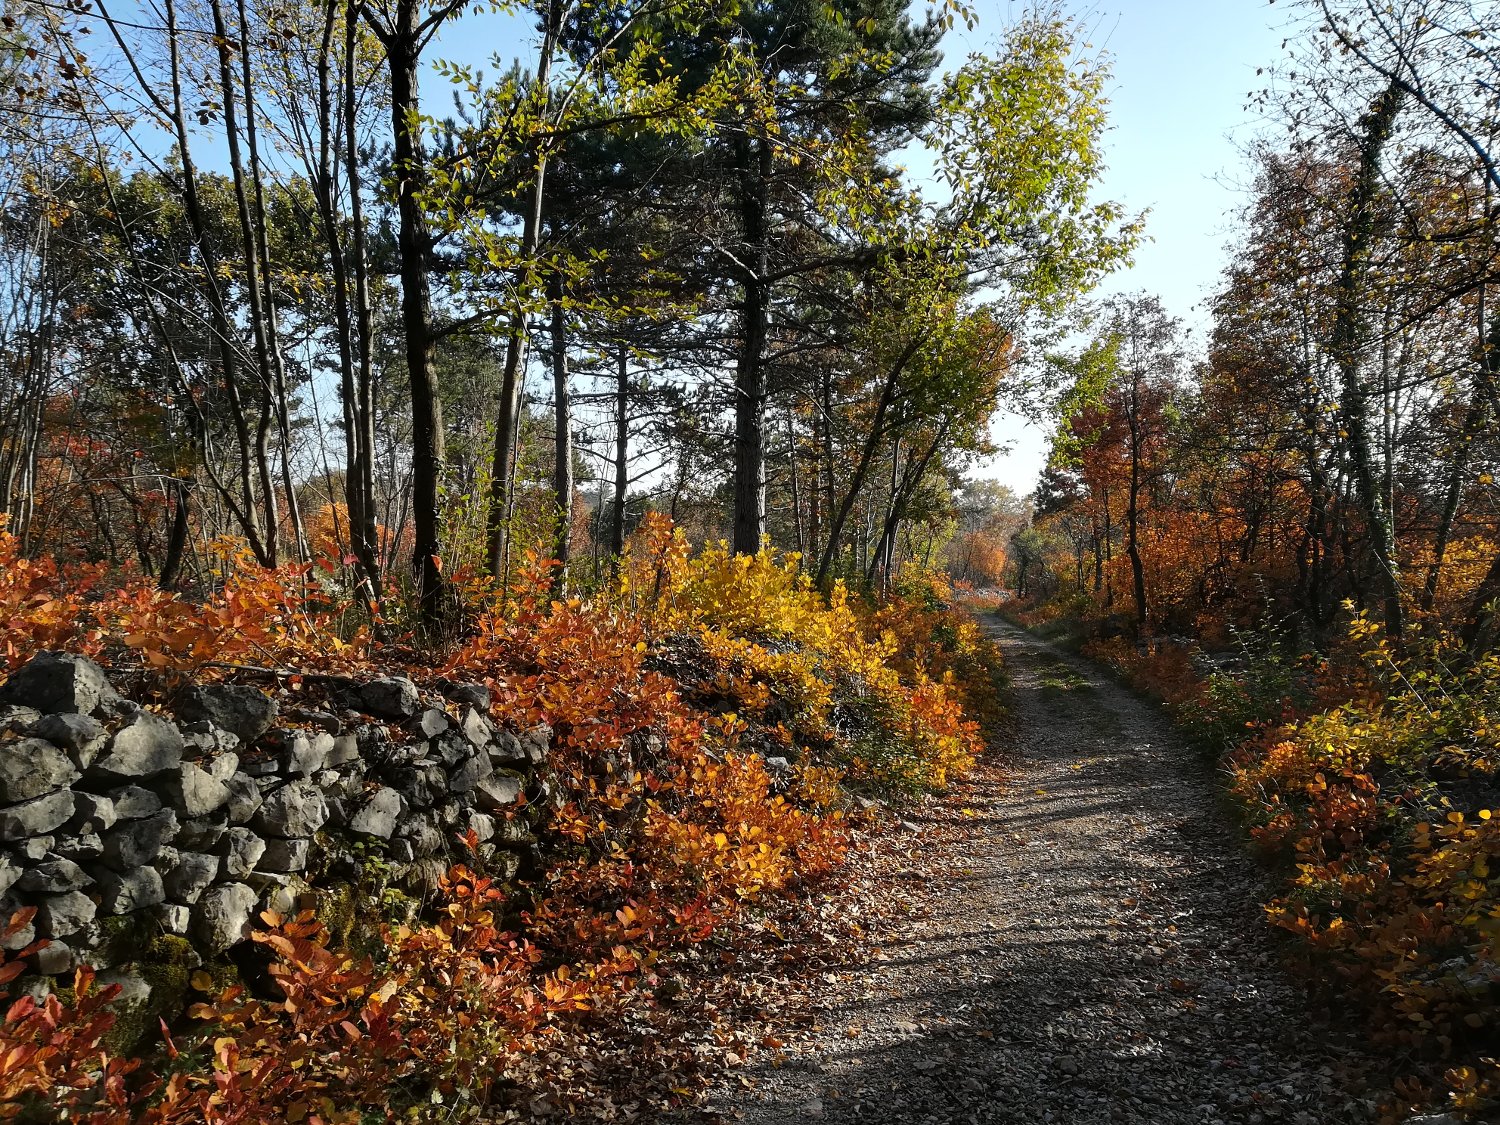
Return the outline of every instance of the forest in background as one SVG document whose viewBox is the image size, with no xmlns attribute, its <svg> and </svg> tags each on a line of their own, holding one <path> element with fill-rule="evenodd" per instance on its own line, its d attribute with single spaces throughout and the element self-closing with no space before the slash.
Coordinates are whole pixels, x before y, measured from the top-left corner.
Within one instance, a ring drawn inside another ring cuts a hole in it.
<svg viewBox="0 0 1500 1125">
<path fill-rule="evenodd" d="M 1139 224 L 1090 194 L 1101 169 L 1105 66 L 1057 11 L 1038 10 L 1015 23 L 994 55 L 939 61 L 944 29 L 973 16 L 955 4 L 909 15 L 901 3 L 741 3 L 277 5 L 172 2 L 114 9 L 104 4 L 11 4 L 2 35 L 5 392 L 0 400 L 0 470 L 9 529 L 27 554 L 102 563 L 170 590 L 212 587 L 204 545 L 232 536 L 265 568 L 325 556 L 373 614 L 432 627 L 455 620 L 470 582 L 507 584 L 528 552 L 557 560 L 559 590 L 598 588 L 645 509 L 665 510 L 694 536 L 754 554 L 763 538 L 805 556 L 816 578 L 876 582 L 910 558 L 937 565 L 959 522 L 954 494 L 971 459 L 989 449 L 988 420 L 1000 401 L 1026 395 L 1019 341 L 1049 330 L 1134 244 Z M 518 28 L 529 55 L 484 69 L 441 61 L 439 41 Z"/>
<path fill-rule="evenodd" d="M 1183 329 L 1148 292 L 1098 303 L 1083 344 L 1052 354 L 1063 385 L 1049 460 L 1033 495 L 1034 519 L 1010 538 L 1007 564 L 1022 622 L 1076 638 L 1088 653 L 1165 700 L 1205 751 L 1226 770 L 1254 839 L 1285 877 L 1270 918 L 1307 941 L 1313 979 L 1333 992 L 1350 983 L 1373 1011 L 1382 1040 L 1427 1063 L 1397 1089 L 1412 1113 L 1433 1096 L 1484 1120 L 1500 1089 L 1495 1050 L 1500 889 L 1491 867 L 1500 845 L 1500 651 L 1500 308 L 1491 285 L 1497 277 L 1497 44 L 1500 10 L 1491 4 L 1422 0 L 1391 4 L 1321 0 L 1295 8 L 1286 60 L 1265 60 L 1266 86 L 1250 100 L 1273 127 L 1250 153 L 1254 179 L 1224 275 L 1210 301 L 1206 354 L 1190 355 Z"/>
<path fill-rule="evenodd" d="M 1129 253 L 1139 226 L 1092 192 L 1101 168 L 1105 67 L 1057 10 L 1016 19 L 994 55 L 941 62 L 940 40 L 966 10 L 886 2 L 389 3 L 10 2 L 0 18 L 0 455 L 6 522 L 0 533 L 0 767 L 8 847 L 1 849 L 0 1118 L 155 1123 L 640 1119 L 695 1106 L 713 1081 L 759 1046 L 744 1028 L 768 1016 L 745 967 L 786 961 L 812 973 L 858 936 L 857 922 L 805 906 L 887 807 L 949 784 L 1003 719 L 1000 660 L 940 573 L 957 533 L 988 518 L 960 486 L 1000 398 L 1024 394 L 1020 340 L 1056 330 L 1076 298 Z M 110 776 L 44 737 L 94 720 L 19 694 L 60 651 L 95 661 L 130 698 L 95 724 L 113 747 L 127 712 L 149 727 L 205 685 L 252 694 L 289 726 L 142 773 L 163 808 L 151 840 Z M 375 774 L 328 768 L 290 784 L 273 776 L 285 748 L 326 738 L 363 735 L 419 798 L 384 836 L 312 816 L 289 874 L 227 853 L 229 805 L 189 812 L 184 779 L 217 769 L 248 793 L 363 808 L 381 795 Z M 431 732 L 492 723 L 502 733 L 544 732 L 544 760 L 489 794 L 485 841 L 452 792 L 432 793 Z M 358 726 L 337 691 L 396 674 L 427 709 Z M 479 68 L 442 61 L 439 44 L 520 27 L 527 57 Z M 171 877 L 188 854 L 255 908 L 227 922 Z M 420 841 L 452 861 L 437 877 L 411 860 Z M 130 877 L 140 897 L 102 892 Z"/>
</svg>

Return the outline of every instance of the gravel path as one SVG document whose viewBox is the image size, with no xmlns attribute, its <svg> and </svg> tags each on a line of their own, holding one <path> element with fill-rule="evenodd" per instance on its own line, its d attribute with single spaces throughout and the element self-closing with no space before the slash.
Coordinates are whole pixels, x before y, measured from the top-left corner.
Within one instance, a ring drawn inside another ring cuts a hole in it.
<svg viewBox="0 0 1500 1125">
<path fill-rule="evenodd" d="M 1362 1078 L 1380 1066 L 1362 1054 L 1357 1037 L 1311 1009 L 1302 989 L 1278 968 L 1277 937 L 1261 918 L 1262 878 L 1234 836 L 1209 770 L 1175 740 L 1161 714 L 1090 668 L 1007 624 L 993 622 L 1014 682 L 1017 737 L 1002 768 L 982 768 L 962 787 L 907 814 L 905 848 L 872 848 L 850 877 L 851 893 L 887 903 L 848 970 L 811 974 L 805 1008 L 793 1006 L 714 1100 L 722 1116 L 747 1122 L 1126 1122 L 1156 1125 L 1281 1122 L 1320 1125 L 1373 1120 Z"/>
</svg>

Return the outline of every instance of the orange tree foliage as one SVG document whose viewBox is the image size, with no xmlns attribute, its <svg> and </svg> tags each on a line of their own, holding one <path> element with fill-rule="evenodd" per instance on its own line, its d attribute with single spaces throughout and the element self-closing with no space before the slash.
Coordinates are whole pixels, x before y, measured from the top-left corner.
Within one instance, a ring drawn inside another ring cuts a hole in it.
<svg viewBox="0 0 1500 1125">
<path fill-rule="evenodd" d="M 271 958 L 274 999 L 197 975 L 196 1022 L 174 1032 L 167 1061 L 112 1057 L 104 1042 L 113 1018 L 85 972 L 70 1003 L 16 1004 L 0 1038 L 10 1105 L 51 1104 L 94 1124 L 289 1121 L 316 1123 L 476 1119 L 496 1100 L 580 1112 L 594 1093 L 557 1081 L 558 1059 L 597 1058 L 601 1042 L 636 1042 L 621 1026 L 655 1018 L 659 976 L 679 953 L 712 938 L 724 943 L 747 908 L 831 872 L 848 844 L 843 777 L 938 785 L 978 749 L 978 719 L 994 717 L 995 682 L 976 628 L 940 610 L 939 591 L 917 589 L 878 609 L 812 590 L 791 562 L 768 553 L 739 561 L 714 548 L 693 559 L 670 524 L 651 520 L 633 548 L 619 593 L 592 603 L 545 600 L 547 564 L 533 561 L 518 587 L 473 620 L 463 640 L 411 674 L 484 680 L 501 719 L 518 726 L 546 721 L 554 730 L 546 870 L 529 882 L 500 888 L 479 870 L 454 869 L 429 921 L 384 926 L 363 953 L 333 948 L 318 922 L 267 915 L 257 940 Z M 1 592 L 17 607 L 5 627 L 12 664 L 43 645 L 79 647 L 174 674 L 218 662 L 355 671 L 387 665 L 396 651 L 379 648 L 320 582 L 320 567 L 292 566 L 271 573 L 244 566 L 226 549 L 220 590 L 198 603 L 140 586 L 62 598 L 49 588 L 57 569 L 7 571 Z M 651 1094 L 663 1108 L 682 1096 L 669 1087 Z"/>
<path fill-rule="evenodd" d="M 1450 1107 L 1483 1115 L 1500 1105 L 1500 1065 L 1493 1047 L 1500 1033 L 1500 685 L 1500 652 L 1474 659 L 1441 635 L 1398 652 L 1376 636 L 1379 627 L 1358 615 L 1345 642 L 1325 657 L 1289 658 L 1279 646 L 1246 638 L 1244 669 L 1201 676 L 1187 647 L 1174 644 L 1137 645 L 1118 639 L 1092 641 L 1084 649 L 1163 701 L 1206 750 L 1222 755 L 1255 844 L 1286 874 L 1281 891 L 1266 907 L 1271 921 L 1302 939 L 1309 969 L 1365 999 L 1381 1038 L 1425 1063 L 1424 1074 L 1398 1083 L 1396 1113 L 1417 1112 L 1439 1094 Z"/>
</svg>

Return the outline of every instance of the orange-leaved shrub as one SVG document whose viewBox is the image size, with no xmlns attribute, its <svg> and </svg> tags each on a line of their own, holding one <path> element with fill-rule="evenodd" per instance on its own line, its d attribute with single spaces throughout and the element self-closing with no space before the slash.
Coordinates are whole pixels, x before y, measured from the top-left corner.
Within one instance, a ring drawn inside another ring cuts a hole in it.
<svg viewBox="0 0 1500 1125">
<path fill-rule="evenodd" d="M 619 592 L 589 601 L 549 599 L 546 562 L 533 559 L 506 596 L 471 601 L 465 635 L 435 655 L 376 643 L 314 565 L 260 571 L 226 549 L 218 587 L 196 601 L 135 584 L 54 602 L 47 597 L 51 572 L 11 580 L 18 618 L 5 635 L 19 658 L 42 646 L 80 647 L 159 676 L 218 674 L 224 662 L 313 671 L 387 671 L 399 657 L 410 675 L 484 681 L 499 718 L 516 727 L 547 722 L 553 729 L 539 870 L 501 887 L 478 860 L 452 871 L 420 920 L 382 921 L 379 902 L 361 902 L 363 937 L 340 949 L 316 918 L 266 915 L 256 941 L 271 966 L 262 980 L 228 986 L 209 971 L 193 977 L 201 999 L 150 1057 L 114 1057 L 104 1045 L 114 1016 L 88 976 L 35 1010 L 19 999 L 6 1034 L 16 1104 L 48 1098 L 94 1124 L 292 1121 L 318 1123 L 479 1119 L 501 1104 L 531 1115 L 607 1112 L 620 1095 L 664 1111 L 693 1093 L 692 1066 L 641 1029 L 664 1015 L 658 984 L 678 958 L 711 938 L 724 949 L 748 910 L 827 875 L 842 862 L 849 842 L 845 779 L 909 786 L 942 784 L 979 749 L 978 721 L 996 711 L 991 657 L 976 629 L 943 613 L 937 590 L 880 608 L 814 590 L 791 561 L 769 553 L 739 560 L 714 547 L 693 558 L 680 533 L 652 519 L 632 547 Z M 52 1055 L 26 1051 L 42 1029 L 54 1034 Z"/>
</svg>

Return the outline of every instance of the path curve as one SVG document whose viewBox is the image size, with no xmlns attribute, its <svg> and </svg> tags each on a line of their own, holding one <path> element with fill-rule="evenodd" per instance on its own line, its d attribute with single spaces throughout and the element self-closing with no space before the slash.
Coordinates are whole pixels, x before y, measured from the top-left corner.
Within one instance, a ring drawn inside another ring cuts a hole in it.
<svg viewBox="0 0 1500 1125">
<path fill-rule="evenodd" d="M 1279 966 L 1279 939 L 1260 915 L 1263 878 L 1237 839 L 1210 769 L 1176 739 L 1160 712 L 1086 665 L 1005 622 L 989 621 L 1013 679 L 1017 734 L 1001 768 L 980 769 L 959 791 L 924 804 L 904 822 L 916 845 L 862 873 L 900 900 L 904 914 L 877 929 L 863 967 L 814 980 L 803 1021 L 814 1029 L 793 1048 L 759 1054 L 717 1101 L 727 1117 L 756 1125 L 795 1121 L 932 1123 L 1113 1122 L 1166 1125 L 1294 1124 L 1325 1125 L 1373 1120 L 1363 1075 L 1379 1072 L 1348 1029 L 1329 1025 Z"/>
</svg>

